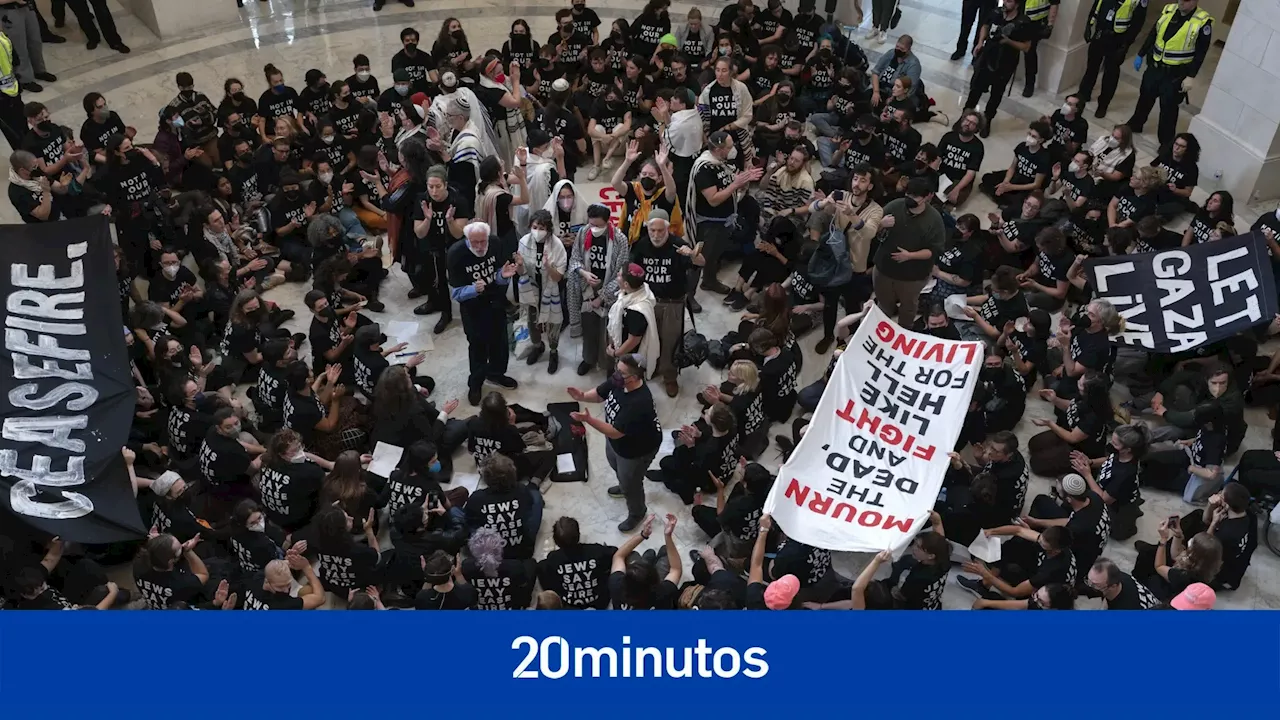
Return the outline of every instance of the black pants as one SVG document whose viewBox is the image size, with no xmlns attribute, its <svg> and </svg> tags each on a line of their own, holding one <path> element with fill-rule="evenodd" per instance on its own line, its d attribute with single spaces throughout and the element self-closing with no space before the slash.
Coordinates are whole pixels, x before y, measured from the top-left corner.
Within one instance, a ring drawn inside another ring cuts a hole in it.
<svg viewBox="0 0 1280 720">
<path fill-rule="evenodd" d="M 846 312 L 853 313 L 860 309 L 872 293 L 872 282 L 870 272 L 860 273 L 855 272 L 850 282 L 838 287 L 826 289 L 821 292 L 824 304 L 823 309 L 823 324 L 824 338 L 834 337 L 834 330 L 839 317 L 839 306 L 842 301 Z"/>
<path fill-rule="evenodd" d="M 1037 38 L 1031 42 L 1030 48 L 1024 54 L 1025 83 L 1027 87 L 1034 88 L 1037 74 L 1038 74 L 1038 49 L 1039 39 Z M 1041 28 L 1047 27 L 1047 24 L 1042 23 Z"/>
<path fill-rule="evenodd" d="M 1259 449 L 1243 451 L 1238 464 L 1236 480 L 1242 484 L 1255 496 L 1267 493 L 1274 495 L 1280 495 L 1280 462 L 1273 451 Z"/>
<path fill-rule="evenodd" d="M 423 293 L 428 299 L 431 305 L 446 316 L 451 316 L 451 304 L 447 274 L 447 267 L 446 250 L 433 248 L 426 252 L 420 264 L 416 266 L 415 273 L 409 278 L 413 287 Z"/>
<path fill-rule="evenodd" d="M 18 148 L 25 134 L 26 121 L 23 109 L 23 100 L 20 92 L 13 97 L 0 92 L 0 129 L 11 148 Z"/>
<path fill-rule="evenodd" d="M 1170 492 L 1181 494 L 1185 488 L 1190 478 L 1188 469 L 1191 460 L 1182 447 L 1149 453 L 1143 462 L 1142 480 L 1144 485 Z"/>
<path fill-rule="evenodd" d="M 1082 103 L 1091 102 L 1095 82 L 1101 69 L 1102 82 L 1098 98 L 1098 112 L 1105 112 L 1116 91 L 1121 66 L 1127 54 L 1128 45 L 1123 36 L 1108 35 L 1097 38 L 1088 44 L 1087 53 L 1087 65 L 1078 90 Z"/>
<path fill-rule="evenodd" d="M 991 0 L 963 0 L 961 19 L 961 27 L 956 46 L 957 51 L 963 52 L 978 40 L 975 32 L 971 44 L 970 35 L 976 24 L 979 31 L 982 25 L 976 22 L 979 17 L 984 17 L 990 13 L 992 6 Z"/>
<path fill-rule="evenodd" d="M 696 158 L 681 156 L 670 152 L 669 157 L 672 163 L 672 175 L 676 185 L 677 198 L 687 216 L 693 212 L 692 208 L 683 208 L 686 202 L 688 189 L 691 178 L 692 171 Z M 684 229 L 680 228 L 678 233 L 682 236 L 686 234 Z"/>
<path fill-rule="evenodd" d="M 711 282 L 718 282 L 717 276 L 720 269 L 721 258 L 732 242 L 732 229 L 723 222 L 698 222 L 696 240 L 704 245 L 702 253 L 705 260 L 702 276 L 702 282 L 704 286 Z"/>
<path fill-rule="evenodd" d="M 980 99 L 984 93 L 990 92 L 984 113 L 987 123 L 992 121 L 1004 96 L 1006 89 L 1016 70 L 1016 65 L 1005 67 L 990 68 L 984 63 L 977 68 L 971 81 L 969 94 L 965 103 L 965 108 L 976 108 Z"/>
<path fill-rule="evenodd" d="M 469 374 L 468 390 L 480 390 L 486 378 L 506 375 L 509 353 L 506 332 L 506 315 L 501 303 L 489 297 L 480 297 L 460 303 L 460 313 L 468 345 Z"/>
<path fill-rule="evenodd" d="M 1136 134 L 1141 132 L 1157 100 L 1160 106 L 1157 136 L 1161 146 L 1170 145 L 1176 132 L 1179 108 L 1183 94 L 1181 88 L 1182 81 L 1186 76 L 1184 71 L 1176 67 L 1152 64 L 1143 75 L 1140 87 L 1140 93 L 1132 115 L 1127 124 Z"/>
<path fill-rule="evenodd" d="M 697 526 L 706 534 L 708 538 L 713 538 L 721 532 L 721 526 L 715 508 L 710 506 L 702 505 L 697 505 L 691 508 L 691 512 L 692 518 Z"/>
<path fill-rule="evenodd" d="M 121 44 L 122 40 L 115 25 L 113 16 L 105 0 L 64 0 L 66 6 L 69 6 L 76 17 L 78 23 L 88 42 L 95 43 L 105 39 L 109 46 Z M 59 11 L 60 0 L 54 0 L 53 5 L 55 21 L 65 20 L 65 10 Z M 97 28 L 94 22 L 96 16 Z"/>
</svg>

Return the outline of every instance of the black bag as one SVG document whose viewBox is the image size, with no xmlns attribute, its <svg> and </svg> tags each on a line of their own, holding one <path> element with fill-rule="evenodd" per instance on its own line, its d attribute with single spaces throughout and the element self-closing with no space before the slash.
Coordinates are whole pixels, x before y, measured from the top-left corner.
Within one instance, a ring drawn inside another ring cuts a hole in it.
<svg viewBox="0 0 1280 720">
<path fill-rule="evenodd" d="M 900 22 L 902 14 L 898 3 L 895 3 L 894 11 L 893 11 L 889 25 L 890 29 L 896 29 Z"/>
<path fill-rule="evenodd" d="M 832 224 L 811 257 L 808 266 L 809 279 L 815 287 L 825 289 L 839 287 L 849 282 L 852 278 L 852 268 L 845 233 L 836 228 L 834 218 Z"/>
<path fill-rule="evenodd" d="M 722 370 L 728 366 L 729 362 L 729 351 L 730 345 L 726 344 L 723 340 L 715 340 L 708 343 L 708 355 L 707 362 L 715 369 Z"/>
<path fill-rule="evenodd" d="M 684 308 L 688 314 L 693 327 L 684 333 L 681 342 L 674 355 L 674 361 L 678 369 L 683 369 L 688 367 L 699 366 L 707 359 L 709 352 L 709 343 L 705 336 L 697 332 L 696 323 L 697 322 L 686 301 Z"/>
<path fill-rule="evenodd" d="M 553 482 L 584 482 L 588 480 L 587 469 L 589 465 L 588 446 L 585 434 L 575 434 L 573 427 L 582 425 L 571 418 L 570 413 L 580 411 L 580 406 L 578 402 L 548 403 L 547 410 L 547 438 L 553 444 L 555 453 L 572 455 L 574 462 L 574 470 L 562 473 L 557 466 L 550 477 Z"/>
</svg>

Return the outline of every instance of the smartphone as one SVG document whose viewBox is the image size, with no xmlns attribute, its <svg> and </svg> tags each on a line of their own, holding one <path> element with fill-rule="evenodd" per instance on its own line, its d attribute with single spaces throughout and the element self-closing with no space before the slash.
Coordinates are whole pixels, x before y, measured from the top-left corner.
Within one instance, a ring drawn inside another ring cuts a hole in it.
<svg viewBox="0 0 1280 720">
<path fill-rule="evenodd" d="M 844 202 L 846 195 L 846 191 L 838 191 L 833 194 L 833 199 L 837 202 Z"/>
</svg>

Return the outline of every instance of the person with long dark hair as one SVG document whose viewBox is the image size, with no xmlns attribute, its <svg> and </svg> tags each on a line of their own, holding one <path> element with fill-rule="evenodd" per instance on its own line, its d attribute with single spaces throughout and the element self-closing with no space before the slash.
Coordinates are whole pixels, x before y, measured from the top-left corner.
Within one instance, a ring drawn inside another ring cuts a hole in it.
<svg viewBox="0 0 1280 720">
<path fill-rule="evenodd" d="M 1091 458 L 1078 451 L 1071 451 L 1071 467 L 1086 480 L 1091 491 L 1107 505 L 1111 521 L 1110 536 L 1118 540 L 1125 540 L 1137 533 L 1137 518 L 1142 516 L 1142 500 L 1139 488 L 1142 464 L 1151 442 L 1151 431 L 1143 422 L 1118 426 L 1111 434 L 1106 455 L 1098 458 Z"/>
<path fill-rule="evenodd" d="M 292 533 L 306 526 L 318 506 L 321 487 L 327 471 L 332 470 L 334 464 L 304 449 L 301 436 L 292 429 L 282 428 L 275 433 L 267 444 L 261 460 L 258 486 L 262 509 L 271 523 Z"/>
<path fill-rule="evenodd" d="M 372 443 L 384 442 L 406 448 L 421 440 L 443 443 L 447 424 L 461 422 L 449 420 L 449 416 L 459 405 L 458 399 L 451 399 L 438 409 L 428 398 L 430 388 L 434 388 L 433 382 L 427 387 L 415 385 L 409 371 L 403 366 L 390 366 L 382 373 L 374 387 L 371 406 L 373 420 L 370 437 Z M 450 456 L 461 440 L 453 439 L 442 448 L 446 457 Z"/>
<path fill-rule="evenodd" d="M 377 526 L 376 515 L 381 506 L 378 493 L 368 483 L 364 465 L 369 458 L 349 449 L 341 453 L 334 462 L 322 485 L 319 498 L 321 506 L 336 506 L 341 508 L 353 519 L 352 526 L 353 533 L 376 534 Z"/>
<path fill-rule="evenodd" d="M 1218 190 L 1209 195 L 1204 204 L 1196 211 L 1182 237 L 1182 246 L 1187 247 L 1194 243 L 1202 243 L 1211 241 L 1211 234 L 1223 221 L 1234 226 L 1234 203 L 1233 196 L 1225 190 Z"/>
<path fill-rule="evenodd" d="M 304 540 L 307 544 L 307 555 L 316 558 L 315 569 L 326 591 L 345 597 L 349 591 L 379 584 L 384 563 L 379 554 L 377 541 L 371 522 L 364 528 L 366 543 L 358 543 L 352 536 L 353 519 L 338 505 L 327 505 L 318 512 L 309 526 L 295 536 L 295 543 Z"/>
<path fill-rule="evenodd" d="M 1103 443 L 1113 422 L 1114 411 L 1111 403 L 1108 378 L 1095 371 L 1088 371 L 1077 379 L 1078 396 L 1067 402 L 1062 422 L 1043 418 L 1032 419 L 1033 425 L 1047 429 L 1027 441 L 1032 471 L 1039 475 L 1058 477 L 1071 472 L 1071 451 L 1078 450 L 1089 457 L 1100 456 Z"/>
</svg>

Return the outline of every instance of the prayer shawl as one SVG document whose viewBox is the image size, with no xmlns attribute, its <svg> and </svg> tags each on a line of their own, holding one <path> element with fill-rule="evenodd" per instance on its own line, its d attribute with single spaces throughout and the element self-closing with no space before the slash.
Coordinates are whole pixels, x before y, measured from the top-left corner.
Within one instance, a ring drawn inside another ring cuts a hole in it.
<svg viewBox="0 0 1280 720">
<path fill-rule="evenodd" d="M 508 191 L 496 182 L 486 186 L 483 193 L 476 198 L 475 216 L 489 225 L 492 233 L 496 236 L 498 226 L 496 220 L 497 200 L 500 195 Z"/>
<path fill-rule="evenodd" d="M 516 219 L 517 231 L 523 233 L 528 232 L 529 216 L 537 209 L 546 207 L 548 199 L 551 195 L 552 184 L 551 180 L 555 165 L 554 161 L 535 154 L 533 150 L 529 148 L 526 167 L 526 185 L 529 195 L 527 204 L 519 206 L 516 213 Z"/>
<path fill-rule="evenodd" d="M 695 185 L 694 179 L 703 168 L 709 165 L 722 165 L 726 162 L 716 157 L 711 150 L 706 150 L 698 157 L 693 166 L 688 187 L 685 207 L 689 209 L 685 215 L 686 232 L 685 237 L 690 243 L 696 246 L 696 226 L 699 220 L 696 216 L 696 201 L 699 191 Z M 736 192 L 729 202 L 733 202 L 733 212 L 730 216 L 736 215 L 738 199 Z"/>
<path fill-rule="evenodd" d="M 519 251 L 524 263 L 518 282 L 520 304 L 537 308 L 537 322 L 548 325 L 559 325 L 562 321 L 562 301 L 558 281 L 553 281 L 538 258 L 538 243 L 531 234 L 525 234 L 519 241 Z M 567 253 L 563 244 L 549 231 L 542 244 L 543 262 L 548 262 L 563 276 L 567 269 Z"/>
<path fill-rule="evenodd" d="M 790 208 L 796 208 L 808 204 L 814 192 L 814 183 L 807 169 L 802 169 L 794 175 L 790 174 L 785 165 L 771 175 L 760 195 L 760 229 L 767 229 L 778 212 Z"/>
<path fill-rule="evenodd" d="M 664 134 L 664 140 L 670 152 L 685 158 L 695 157 L 701 149 L 703 144 L 703 130 L 701 117 L 695 108 L 673 112 Z"/>
<path fill-rule="evenodd" d="M 592 236 L 589 225 L 584 225 L 576 235 L 569 264 L 570 324 L 580 326 L 582 313 L 584 310 L 603 316 L 617 298 L 619 290 L 619 275 L 629 260 L 629 248 L 625 235 L 610 222 L 606 225 L 605 234 L 598 238 Z M 590 272 L 588 252 L 598 242 L 607 242 L 605 275 L 599 277 L 602 284 L 597 288 L 590 288 L 578 272 L 584 269 Z M 591 309 L 586 303 L 598 296 L 602 299 L 598 309 Z"/>
<path fill-rule="evenodd" d="M 525 122 L 520 108 L 509 109 L 499 106 L 494 112 L 505 113 L 505 117 L 493 119 L 493 123 L 498 139 L 500 157 L 503 161 L 504 166 L 509 166 L 515 155 L 515 149 L 526 144 Z M 487 76 L 481 75 L 479 79 L 481 85 L 487 88 L 501 90 L 510 94 L 511 90 L 508 86 L 499 83 Z"/>
<path fill-rule="evenodd" d="M 647 197 L 639 180 L 631 182 L 632 191 L 637 199 L 636 207 L 629 209 L 628 217 L 630 221 L 627 234 L 629 243 L 634 244 L 640 237 L 641 232 L 649 218 L 649 213 L 654 209 L 656 200 L 665 193 L 665 186 L 657 186 L 652 194 Z M 682 222 L 681 205 L 677 196 L 669 220 L 673 234 L 680 235 L 683 228 Z"/>
<path fill-rule="evenodd" d="M 494 130 L 479 100 L 469 88 L 461 87 L 452 92 L 440 95 L 433 99 L 429 110 L 430 122 L 444 142 L 452 144 L 455 131 L 444 116 L 450 100 L 458 99 L 468 108 L 470 122 L 461 132 L 469 132 L 476 137 L 481 158 L 498 154 L 498 144 Z"/>
<path fill-rule="evenodd" d="M 475 167 L 475 177 L 479 177 L 479 165 L 482 159 L 487 155 L 484 151 L 482 136 L 474 123 L 468 122 L 464 128 L 455 134 L 450 145 L 450 164 L 469 163 Z"/>
<path fill-rule="evenodd" d="M 633 292 L 621 292 L 609 310 L 607 330 L 610 342 L 616 350 L 621 347 L 626 338 L 623 322 L 626 311 L 633 310 L 643 315 L 647 323 L 645 333 L 639 345 L 633 352 L 639 353 L 644 357 L 646 366 L 650 368 L 650 378 L 656 373 L 657 363 L 660 346 L 654 309 L 656 299 L 646 282 L 640 289 Z"/>
</svg>

